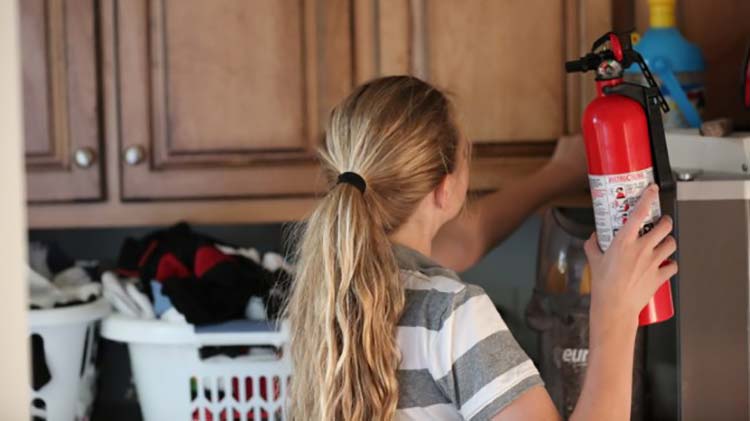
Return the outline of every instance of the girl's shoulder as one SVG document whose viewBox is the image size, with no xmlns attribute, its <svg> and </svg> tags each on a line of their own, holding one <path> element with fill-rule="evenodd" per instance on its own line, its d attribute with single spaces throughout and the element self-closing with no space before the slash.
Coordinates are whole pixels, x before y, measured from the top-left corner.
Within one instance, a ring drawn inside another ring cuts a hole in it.
<svg viewBox="0 0 750 421">
<path fill-rule="evenodd" d="M 400 276 L 405 289 L 408 291 L 424 291 L 438 296 L 447 294 L 452 295 L 469 295 L 473 296 L 477 295 L 484 294 L 484 290 L 479 286 L 465 282 L 454 272 L 449 269 L 441 268 L 443 270 L 423 271 L 404 269 L 400 269 Z"/>
<path fill-rule="evenodd" d="M 490 301 L 482 288 L 476 285 L 464 283 L 458 276 L 453 277 L 442 274 L 435 274 L 431 276 L 421 272 L 401 269 L 401 279 L 404 284 L 406 300 L 405 307 L 401 321 L 398 325 L 405 326 L 425 327 L 429 330 L 440 330 L 447 319 L 460 309 L 474 308 L 478 305 L 484 307 L 485 301 Z M 493 307 L 487 308 L 494 311 Z"/>
<path fill-rule="evenodd" d="M 406 306 L 402 322 L 409 323 L 413 326 L 424 326 L 430 329 L 439 328 L 448 317 L 459 308 L 466 308 L 473 307 L 480 302 L 490 301 L 481 287 L 463 282 L 456 272 L 441 265 L 415 250 L 395 243 L 393 248 L 400 270 L 400 274 L 406 294 Z M 495 307 L 489 306 L 493 311 Z"/>
</svg>

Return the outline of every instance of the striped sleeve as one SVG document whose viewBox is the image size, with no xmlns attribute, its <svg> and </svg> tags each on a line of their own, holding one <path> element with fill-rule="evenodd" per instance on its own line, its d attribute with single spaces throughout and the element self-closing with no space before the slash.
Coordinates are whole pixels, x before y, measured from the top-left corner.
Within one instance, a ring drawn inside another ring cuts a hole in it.
<svg viewBox="0 0 750 421">
<path fill-rule="evenodd" d="M 439 332 L 431 336 L 428 348 L 433 355 L 428 360 L 430 365 L 429 370 L 441 391 L 459 410 L 465 420 L 489 420 L 523 393 L 534 386 L 543 384 L 536 368 L 515 340 L 489 298 L 480 287 L 466 284 L 463 289 L 453 295 L 451 300 L 442 313 Z"/>
</svg>

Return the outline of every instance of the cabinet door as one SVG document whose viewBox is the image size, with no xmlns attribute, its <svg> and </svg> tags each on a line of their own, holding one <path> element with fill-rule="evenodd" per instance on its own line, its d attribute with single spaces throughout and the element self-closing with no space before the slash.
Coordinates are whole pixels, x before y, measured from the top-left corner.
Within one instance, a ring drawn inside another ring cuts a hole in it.
<svg viewBox="0 0 750 421">
<path fill-rule="evenodd" d="M 94 0 L 20 0 L 19 7 L 21 22 L 21 40 L 25 145 L 27 176 L 27 197 L 30 202 L 60 202 L 103 199 L 98 102 L 98 80 L 96 59 L 95 8 Z"/>
<path fill-rule="evenodd" d="M 315 160 L 315 151 L 322 139 L 323 124 L 331 107 L 352 88 L 350 1 L 344 0 L 224 0 L 220 1 L 188 0 L 130 0 L 116 2 L 118 72 L 121 122 L 122 199 L 133 200 L 287 197 L 310 195 L 320 190 L 322 183 Z"/>
<path fill-rule="evenodd" d="M 564 43 L 564 2 L 547 0 L 470 0 L 459 3 L 421 0 L 382 0 L 374 2 L 376 26 L 376 39 L 377 75 L 410 73 L 452 93 L 468 136 L 479 143 L 542 141 L 554 139 L 564 132 L 565 102 Z"/>
</svg>

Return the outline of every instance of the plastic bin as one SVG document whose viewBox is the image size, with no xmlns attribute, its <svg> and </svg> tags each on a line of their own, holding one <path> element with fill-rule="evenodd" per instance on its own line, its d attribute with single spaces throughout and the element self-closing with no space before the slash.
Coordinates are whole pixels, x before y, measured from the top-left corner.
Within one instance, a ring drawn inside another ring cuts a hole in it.
<svg viewBox="0 0 750 421">
<path fill-rule="evenodd" d="M 232 322 L 212 327 L 196 328 L 192 325 L 153 320 L 136 319 L 115 313 L 103 321 L 102 337 L 128 344 L 133 377 L 143 416 L 146 421 L 182 420 L 219 421 L 284 420 L 284 406 L 292 367 L 288 347 L 288 332 L 286 328 L 277 331 L 272 322 Z M 263 355 L 200 359 L 201 347 L 220 347 L 241 346 L 264 347 L 267 352 Z"/>
<path fill-rule="evenodd" d="M 91 303 L 59 308 L 29 311 L 29 323 L 30 337 L 40 343 L 44 361 L 34 361 L 37 366 L 46 365 L 51 377 L 48 382 L 35 391 L 32 386 L 32 414 L 38 419 L 49 421 L 71 421 L 83 416 L 92 402 L 95 383 L 95 368 L 93 363 L 96 350 L 97 334 L 96 323 L 110 312 L 110 305 L 103 298 Z"/>
</svg>

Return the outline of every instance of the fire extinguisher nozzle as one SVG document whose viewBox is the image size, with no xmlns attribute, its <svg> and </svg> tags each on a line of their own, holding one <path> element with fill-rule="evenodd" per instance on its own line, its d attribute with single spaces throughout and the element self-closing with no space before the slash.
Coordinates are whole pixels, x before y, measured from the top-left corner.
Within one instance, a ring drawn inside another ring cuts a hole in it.
<svg viewBox="0 0 750 421">
<path fill-rule="evenodd" d="M 565 64 L 566 73 L 585 72 L 592 70 L 596 70 L 599 65 L 603 62 L 615 59 L 612 51 L 607 50 L 605 51 L 588 53 L 584 56 L 576 60 L 568 61 Z"/>
<path fill-rule="evenodd" d="M 572 61 L 569 61 L 565 63 L 565 69 L 567 73 L 584 72 L 588 70 L 585 64 L 585 63 L 580 60 L 576 60 Z"/>
</svg>

